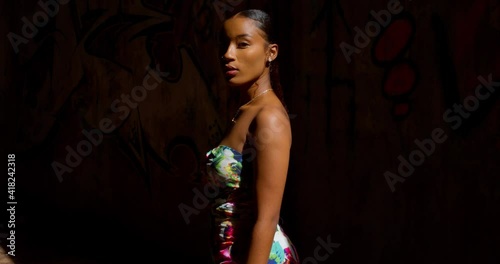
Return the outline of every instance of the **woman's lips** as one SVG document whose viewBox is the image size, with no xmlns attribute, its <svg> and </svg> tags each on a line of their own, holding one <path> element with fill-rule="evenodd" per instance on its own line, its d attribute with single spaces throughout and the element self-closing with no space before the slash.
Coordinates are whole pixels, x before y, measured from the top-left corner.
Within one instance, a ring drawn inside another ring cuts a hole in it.
<svg viewBox="0 0 500 264">
<path fill-rule="evenodd" d="M 228 77 L 232 77 L 236 75 L 238 71 L 238 70 L 235 66 L 228 64 L 226 64 L 225 67 L 225 75 Z"/>
<path fill-rule="evenodd" d="M 239 70 L 228 70 L 225 72 L 226 76 L 231 76 L 231 77 L 236 75 L 238 71 Z"/>
</svg>

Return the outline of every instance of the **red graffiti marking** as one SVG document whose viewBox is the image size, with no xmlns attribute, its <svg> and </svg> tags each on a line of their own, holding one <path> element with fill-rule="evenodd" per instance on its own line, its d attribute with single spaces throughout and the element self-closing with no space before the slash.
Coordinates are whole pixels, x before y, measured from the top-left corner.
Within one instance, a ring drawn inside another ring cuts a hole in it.
<svg viewBox="0 0 500 264">
<path fill-rule="evenodd" d="M 386 96 L 391 97 L 399 97 L 411 93 L 415 86 L 416 80 L 416 74 L 415 70 L 413 66 L 407 62 L 402 62 L 395 65 L 386 72 L 386 76 L 385 81 L 383 85 L 383 91 Z"/>
<path fill-rule="evenodd" d="M 409 114 L 410 108 L 410 107 L 409 103 L 405 103 L 398 103 L 393 106 L 392 113 L 396 118 L 400 118 L 404 117 Z"/>
<path fill-rule="evenodd" d="M 374 44 L 374 59 L 381 63 L 386 63 L 395 59 L 401 55 L 406 49 L 414 33 L 414 25 L 409 18 L 404 17 L 393 21 Z"/>
<path fill-rule="evenodd" d="M 416 28 L 416 24 L 413 16 L 409 13 L 404 12 L 398 16 L 393 18 L 392 22 L 387 27 L 374 42 L 371 52 L 373 63 L 386 69 L 382 85 L 382 93 L 389 99 L 393 101 L 392 115 L 397 120 L 401 120 L 410 114 L 411 108 L 411 101 L 409 97 L 415 88 L 418 78 L 417 68 L 411 60 L 404 58 L 405 54 L 413 42 Z"/>
</svg>

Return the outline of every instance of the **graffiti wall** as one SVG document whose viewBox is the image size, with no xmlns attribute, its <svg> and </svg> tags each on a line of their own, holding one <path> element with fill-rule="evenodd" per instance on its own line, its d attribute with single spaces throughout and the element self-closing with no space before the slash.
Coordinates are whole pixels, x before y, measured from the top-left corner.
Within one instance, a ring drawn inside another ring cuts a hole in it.
<svg viewBox="0 0 500 264">
<path fill-rule="evenodd" d="M 303 263 L 433 263 L 437 262 L 498 263 L 500 183 L 500 91 L 500 2 L 485 0 L 453 2 L 379 0 L 361 3 L 334 0 L 292 1 L 243 0 L 127 1 L 41 0 L 0 3 L 3 60 L 1 77 L 5 155 L 15 154 L 15 184 L 5 186 L 7 209 L 15 207 L 15 229 L 7 223 L 0 227 L 1 248 L 8 253 L 4 259 L 13 263 L 94 263 L 134 262 L 210 263 L 208 210 L 204 185 L 205 153 L 222 139 L 237 107 L 237 92 L 227 88 L 219 64 L 218 34 L 224 18 L 241 10 L 255 8 L 269 12 L 278 30 L 280 74 L 292 126 L 293 140 L 288 180 L 282 207 L 283 226 L 296 245 Z M 12 219 L 12 211 L 4 210 L 4 219 Z M 15 239 L 8 239 L 14 229 Z"/>
</svg>

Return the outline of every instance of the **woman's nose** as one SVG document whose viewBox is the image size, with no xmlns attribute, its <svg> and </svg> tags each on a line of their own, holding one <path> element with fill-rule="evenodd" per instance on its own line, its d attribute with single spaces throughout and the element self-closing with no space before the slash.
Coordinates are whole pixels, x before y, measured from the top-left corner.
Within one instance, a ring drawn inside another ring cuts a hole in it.
<svg viewBox="0 0 500 264">
<path fill-rule="evenodd" d="M 222 59 L 223 60 L 225 61 L 234 60 L 234 56 L 233 54 L 232 47 L 230 46 L 225 50 L 227 51 L 223 54 Z"/>
</svg>

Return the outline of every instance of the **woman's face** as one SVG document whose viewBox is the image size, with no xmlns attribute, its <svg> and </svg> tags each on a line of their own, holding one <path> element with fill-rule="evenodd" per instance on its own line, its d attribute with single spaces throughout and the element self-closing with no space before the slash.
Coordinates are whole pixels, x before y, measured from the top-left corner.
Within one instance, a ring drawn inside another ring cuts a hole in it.
<svg viewBox="0 0 500 264">
<path fill-rule="evenodd" d="M 225 21 L 224 26 L 225 35 L 222 42 L 223 64 L 223 69 L 230 86 L 238 86 L 254 82 L 267 73 L 266 61 L 270 58 L 268 52 L 268 42 L 262 37 L 263 32 L 255 25 L 253 20 L 245 17 L 234 17 Z"/>
</svg>

